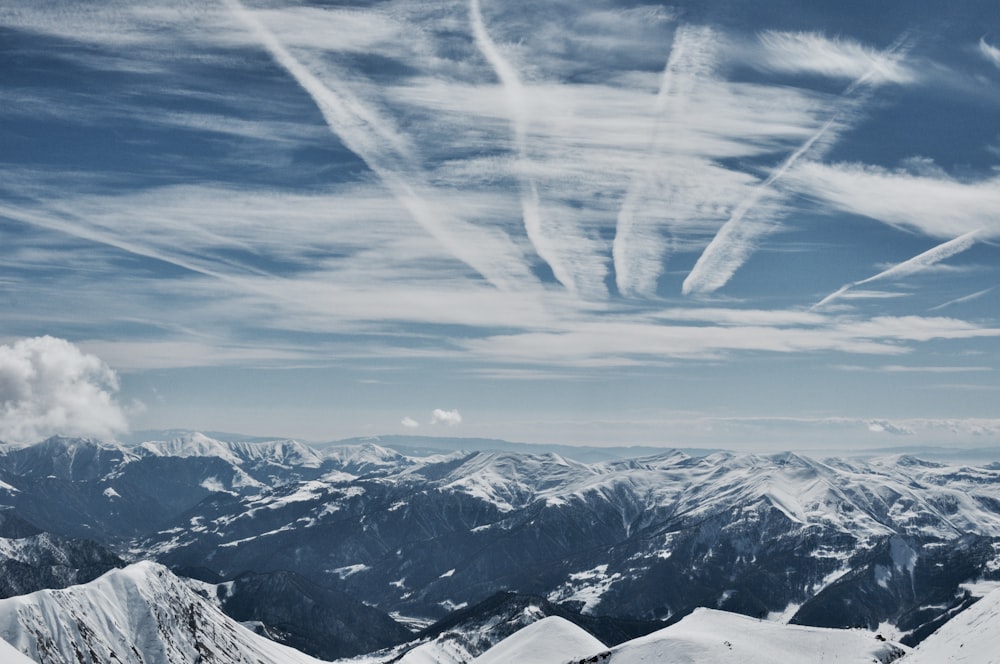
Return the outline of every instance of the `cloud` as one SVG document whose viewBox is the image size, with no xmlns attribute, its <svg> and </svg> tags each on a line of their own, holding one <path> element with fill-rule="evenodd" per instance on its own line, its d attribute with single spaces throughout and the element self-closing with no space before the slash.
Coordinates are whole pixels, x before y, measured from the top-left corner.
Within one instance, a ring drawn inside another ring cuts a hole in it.
<svg viewBox="0 0 1000 664">
<path fill-rule="evenodd" d="M 360 99 L 345 92 L 347 84 L 337 79 L 330 86 L 322 80 L 291 52 L 259 18 L 238 0 L 225 0 L 226 5 L 245 25 L 278 64 L 286 70 L 313 100 L 331 131 L 378 176 L 381 181 L 420 226 L 439 241 L 450 253 L 500 288 L 513 288 L 518 281 L 533 280 L 514 245 L 503 235 L 486 232 L 451 217 L 447 210 L 428 201 L 426 195 L 429 185 L 424 178 L 408 140 L 398 132 L 392 123 Z M 331 77 L 333 72 L 327 71 L 326 76 Z"/>
<path fill-rule="evenodd" d="M 458 425 L 462 422 L 462 417 L 458 410 L 454 410 L 433 409 L 430 423 L 433 425 L 441 424 L 451 427 Z"/>
<path fill-rule="evenodd" d="M 995 286 L 989 288 L 983 289 L 967 295 L 950 300 L 930 308 L 929 311 L 934 311 L 951 306 L 968 302 L 975 300 L 993 291 L 997 287 Z"/>
<path fill-rule="evenodd" d="M 408 416 L 404 416 L 400 422 L 402 426 L 406 428 L 413 429 L 418 428 L 420 425 L 418 421 Z"/>
<path fill-rule="evenodd" d="M 875 433 L 884 433 L 896 435 L 913 435 L 915 431 L 905 426 L 885 420 L 870 420 L 866 422 L 868 430 Z"/>
<path fill-rule="evenodd" d="M 665 210 L 677 208 L 676 204 L 664 209 L 657 209 L 657 215 L 643 214 L 646 200 L 657 183 L 653 173 L 659 165 L 656 155 L 678 137 L 664 130 L 661 115 L 670 115 L 674 121 L 684 111 L 693 90 L 699 81 L 708 77 L 714 67 L 719 38 L 711 29 L 681 26 L 675 34 L 671 51 L 661 77 L 660 86 L 655 103 L 655 111 L 646 162 L 633 176 L 618 214 L 612 250 L 617 288 L 622 295 L 654 295 L 658 279 L 663 270 L 666 247 L 660 229 Z"/>
<path fill-rule="evenodd" d="M 802 74 L 816 74 L 834 78 L 851 79 L 866 77 L 874 83 L 890 82 L 895 83 L 910 83 L 915 77 L 914 73 L 889 52 L 879 51 L 847 38 L 829 38 L 817 32 L 796 32 L 766 31 L 759 34 L 759 42 L 762 49 L 761 57 L 750 63 L 757 68 L 785 73 Z"/>
<path fill-rule="evenodd" d="M 979 42 L 979 51 L 982 56 L 1000 69 L 1000 49 L 986 42 L 985 38 L 981 38 Z"/>
<path fill-rule="evenodd" d="M 977 229 L 956 238 L 940 244 L 909 259 L 893 266 L 875 275 L 846 285 L 822 299 L 813 308 L 821 307 L 844 295 L 851 288 L 884 279 L 898 279 L 918 273 L 929 269 L 938 263 L 966 250 L 975 244 L 979 230 Z"/>
<path fill-rule="evenodd" d="M 831 205 L 835 209 L 869 217 L 896 227 L 914 230 L 934 238 L 951 239 L 981 228 L 983 240 L 1000 238 L 1000 217 L 996 212 L 1000 207 L 1000 176 L 964 181 L 946 177 L 934 177 L 855 163 L 822 164 L 810 162 L 801 164 L 787 175 L 787 180 L 798 190 Z"/>
<path fill-rule="evenodd" d="M 0 441 L 29 444 L 53 435 L 108 437 L 128 430 L 123 407 L 115 400 L 119 387 L 116 374 L 97 356 L 87 354 L 66 340 L 45 336 L 18 340 L 11 345 L 0 345 Z"/>
<path fill-rule="evenodd" d="M 755 250 L 760 237 L 773 231 L 778 223 L 772 218 L 761 218 L 753 214 L 755 207 L 770 194 L 775 183 L 789 172 L 798 160 L 816 147 L 822 139 L 829 144 L 828 134 L 833 134 L 849 113 L 864 100 L 864 96 L 856 98 L 856 91 L 878 82 L 879 63 L 873 62 L 844 90 L 836 101 L 829 118 L 743 199 L 699 257 L 695 265 L 682 284 L 682 292 L 686 294 L 714 292 L 726 284 Z M 898 57 L 905 44 L 905 38 L 901 38 L 883 53 L 886 58 Z"/>
<path fill-rule="evenodd" d="M 469 11 L 471 25 L 476 45 L 493 69 L 501 83 L 513 126 L 515 146 L 519 161 L 524 162 L 526 158 L 527 110 L 524 87 L 514 67 L 505 59 L 487 31 L 481 11 L 479 0 L 470 0 Z M 571 276 L 557 259 L 552 249 L 552 244 L 543 232 L 537 187 L 533 179 L 526 178 L 521 187 L 522 215 L 527 235 L 538 255 L 549 265 L 558 281 L 571 290 L 575 287 Z"/>
</svg>

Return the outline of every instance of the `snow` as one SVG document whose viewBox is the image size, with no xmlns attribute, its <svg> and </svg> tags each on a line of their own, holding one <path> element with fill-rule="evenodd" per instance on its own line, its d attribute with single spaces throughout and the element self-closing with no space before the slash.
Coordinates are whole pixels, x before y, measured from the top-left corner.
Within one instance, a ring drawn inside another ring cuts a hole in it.
<svg viewBox="0 0 1000 664">
<path fill-rule="evenodd" d="M 1000 622 L 1000 590 L 995 590 L 950 620 L 922 642 L 908 655 L 897 664 L 1000 664 L 1000 629 L 996 629 Z"/>
<path fill-rule="evenodd" d="M 579 659 L 592 656 L 607 650 L 604 644 L 581 628 L 560 617 L 550 616 L 526 626 L 471 661 L 475 664 L 560 664 L 575 659 Z"/>
<path fill-rule="evenodd" d="M 43 590 L 31 594 L 0 600 L 0 637 L 33 659 L 45 662 L 65 662 L 100 663 L 117 660 L 123 664 L 168 664 L 200 660 L 205 649 L 212 650 L 211 661 L 221 664 L 256 661 L 272 664 L 317 664 L 319 660 L 261 637 L 226 616 L 161 565 L 141 561 L 123 569 L 113 570 L 89 583 L 60 590 Z"/>
<path fill-rule="evenodd" d="M 322 461 L 321 455 L 313 449 L 294 440 L 278 440 L 263 442 L 226 442 L 215 439 L 200 433 L 195 432 L 180 436 L 168 441 L 151 441 L 142 443 L 138 447 L 148 453 L 158 456 L 187 457 L 218 457 L 236 466 L 249 462 L 265 462 L 284 467 L 292 465 L 309 468 L 318 468 Z"/>
<path fill-rule="evenodd" d="M 457 641 L 434 640 L 416 647 L 406 653 L 403 657 L 398 660 L 398 664 L 466 664 L 470 658 L 468 651 Z"/>
<path fill-rule="evenodd" d="M 983 597 L 1000 588 L 1000 581 L 994 580 L 985 580 L 981 579 L 960 584 L 959 587 L 968 592 L 975 597 Z"/>
<path fill-rule="evenodd" d="M 874 633 L 864 630 L 842 630 L 786 625 L 752 619 L 741 615 L 709 609 L 699 609 L 674 625 L 618 646 L 612 650 L 611 664 L 639 664 L 645 662 L 670 662 L 674 664 L 700 664 L 706 662 L 738 662 L 742 664 L 796 664 L 826 661 L 841 664 L 869 664 L 888 660 L 894 651 L 901 652 L 902 647 L 878 640 Z"/>
<path fill-rule="evenodd" d="M 355 564 L 351 565 L 345 566 L 329 570 L 333 573 L 338 575 L 341 580 L 353 575 L 370 569 L 369 565 L 361 564 Z"/>
<path fill-rule="evenodd" d="M 7 664 L 36 664 L 36 662 L 19 651 L 12 645 L 6 641 L 0 639 L 0 662 Z"/>
<path fill-rule="evenodd" d="M 120 494 L 112 487 L 107 487 L 103 492 L 104 496 L 110 499 L 121 498 Z"/>
<path fill-rule="evenodd" d="M 548 595 L 547 599 L 554 602 L 577 602 L 582 604 L 581 613 L 590 614 L 596 609 L 605 593 L 610 589 L 613 584 L 623 577 L 619 572 L 608 575 L 608 564 L 603 564 L 582 572 L 571 573 L 567 581 Z"/>
</svg>

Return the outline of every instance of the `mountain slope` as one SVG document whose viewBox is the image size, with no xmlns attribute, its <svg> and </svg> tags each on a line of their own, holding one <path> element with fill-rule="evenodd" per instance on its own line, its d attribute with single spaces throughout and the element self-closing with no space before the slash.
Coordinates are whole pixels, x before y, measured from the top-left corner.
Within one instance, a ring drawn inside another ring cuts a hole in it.
<svg viewBox="0 0 1000 664">
<path fill-rule="evenodd" d="M 879 639 L 870 632 L 862 630 L 838 630 L 777 624 L 710 609 L 699 609 L 674 625 L 614 648 L 607 660 L 611 664 L 639 664 L 645 662 L 670 662 L 678 664 L 695 664 L 730 661 L 746 664 L 800 664 L 804 662 L 836 662 L 840 664 L 864 664 L 892 662 L 903 656 L 905 651 L 901 647 Z"/>
<path fill-rule="evenodd" d="M 301 576 L 290 572 L 254 573 L 247 572 L 230 581 L 212 587 L 214 601 L 225 614 L 241 622 L 257 622 L 269 638 L 324 660 L 348 657 L 386 648 L 410 640 L 414 634 L 382 612 L 338 591 L 318 586 Z"/>
<path fill-rule="evenodd" d="M 1000 553 L 1000 469 L 941 466 L 903 457 L 864 462 L 836 460 L 821 462 L 790 454 L 761 456 L 720 453 L 694 458 L 675 451 L 641 459 L 585 464 L 550 455 L 522 455 L 505 452 L 418 459 L 373 447 L 330 450 L 326 475 L 248 494 L 217 495 L 183 515 L 170 527 L 136 546 L 170 566 L 206 565 L 227 578 L 244 570 L 293 570 L 323 585 L 336 586 L 387 611 L 434 619 L 505 589 L 543 596 L 584 613 L 676 621 L 700 605 L 757 616 L 783 613 L 801 623 L 837 626 L 898 624 L 914 643 L 936 625 L 924 606 L 958 607 L 959 583 L 993 574 Z"/>
<path fill-rule="evenodd" d="M 75 661 L 81 664 L 103 664 L 114 661 L 123 664 L 170 664 L 178 662 L 201 662 L 205 664 L 316 664 L 318 660 L 258 636 L 224 615 L 162 566 L 146 562 L 110 572 L 92 582 L 61 590 L 46 590 L 0 601 L 0 636 L 40 664 L 61 664 Z"/>
<path fill-rule="evenodd" d="M 505 664 L 511 662 L 522 664 L 547 664 L 553 662 L 563 662 L 579 658 L 584 658 L 606 650 L 604 644 L 579 627 L 562 618 L 551 616 L 529 625 L 493 647 L 472 661 L 476 664 Z"/>
<path fill-rule="evenodd" d="M 190 434 L 132 447 L 59 438 L 29 448 L 0 447 L 0 502 L 28 521 L 55 532 L 85 533 L 136 558 L 152 558 L 179 570 L 203 567 L 203 578 L 231 579 L 245 572 L 295 572 L 314 585 L 343 592 L 403 620 L 434 621 L 504 590 L 541 597 L 582 614 L 674 623 L 700 606 L 819 626 L 893 626 L 905 644 L 915 644 L 971 601 L 960 588 L 971 579 L 1000 579 L 1000 468 L 951 466 L 900 456 L 864 461 L 810 459 L 793 454 L 743 455 L 721 452 L 695 458 L 676 451 L 635 459 L 582 463 L 558 455 L 491 452 L 414 457 L 369 442 L 314 451 L 289 441 L 227 442 Z"/>
<path fill-rule="evenodd" d="M 0 640 L 0 660 L 5 664 L 38 664 L 22 653 L 6 641 Z"/>
<path fill-rule="evenodd" d="M 1000 630 L 997 629 L 1000 624 L 1000 589 L 991 592 L 970 607 L 953 618 L 925 640 L 900 662 L 900 664 L 997 664 L 1000 660 Z"/>
</svg>

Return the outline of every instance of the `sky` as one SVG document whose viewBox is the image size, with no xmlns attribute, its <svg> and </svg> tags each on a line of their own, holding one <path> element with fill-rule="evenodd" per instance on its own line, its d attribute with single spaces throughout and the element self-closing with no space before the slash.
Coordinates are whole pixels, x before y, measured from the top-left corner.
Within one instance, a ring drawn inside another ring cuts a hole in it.
<svg viewBox="0 0 1000 664">
<path fill-rule="evenodd" d="M 382 434 L 477 436 L 532 442 L 769 450 L 922 446 L 985 447 L 1000 445 L 1000 11 L 994 0 L 685 1 L 660 5 L 598 0 L 405 0 L 299 3 L 263 0 L 84 2 L 7 0 L 0 16 L 0 440 L 29 443 L 57 433 L 113 438 L 131 429 L 191 428 L 322 441 Z"/>
</svg>

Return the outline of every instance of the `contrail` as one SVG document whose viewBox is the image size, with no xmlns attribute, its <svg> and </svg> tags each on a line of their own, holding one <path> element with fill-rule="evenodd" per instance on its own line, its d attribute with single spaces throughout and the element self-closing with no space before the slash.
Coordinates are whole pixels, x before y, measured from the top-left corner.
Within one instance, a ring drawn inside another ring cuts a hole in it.
<svg viewBox="0 0 1000 664">
<path fill-rule="evenodd" d="M 527 160 L 526 140 L 528 119 L 524 88 L 515 69 L 502 55 L 486 29 L 479 0 L 470 0 L 469 12 L 471 25 L 476 45 L 499 79 L 505 94 L 515 137 L 515 146 L 522 169 Z M 543 232 L 539 198 L 536 185 L 532 179 L 522 173 L 521 194 L 522 215 L 526 233 L 538 256 L 547 263 L 558 281 L 571 292 L 577 291 L 576 283 L 570 271 L 565 268 Z"/>
<path fill-rule="evenodd" d="M 865 85 L 877 74 L 877 68 L 874 64 L 868 71 L 849 85 L 840 95 L 842 101 L 831 117 L 798 148 L 788 156 L 776 170 L 753 189 L 749 195 L 735 208 L 728 219 L 703 252 L 682 285 L 682 294 L 713 292 L 724 285 L 746 261 L 755 248 L 753 241 L 765 231 L 760 224 L 748 226 L 741 221 L 759 202 L 775 182 L 779 179 L 832 128 L 849 107 L 848 102 L 856 90 Z M 905 33 L 884 52 L 891 56 L 902 48 L 907 38 Z"/>
<path fill-rule="evenodd" d="M 642 294 L 647 295 L 655 292 L 657 280 L 662 272 L 664 248 L 662 240 L 659 236 L 636 238 L 636 211 L 647 194 L 652 174 L 652 158 L 659 148 L 661 136 L 659 118 L 673 99 L 676 105 L 689 93 L 693 79 L 709 70 L 708 46 L 715 41 L 711 29 L 681 27 L 677 31 L 671 51 L 664 68 L 654 108 L 654 122 L 644 167 L 631 180 L 616 221 L 616 234 L 611 248 L 617 288 L 622 295 Z"/>
<path fill-rule="evenodd" d="M 505 260 L 505 256 L 492 256 L 490 251 L 474 253 L 455 238 L 453 230 L 464 230 L 455 226 L 468 226 L 465 231 L 472 231 L 475 227 L 452 220 L 445 224 L 443 214 L 429 205 L 418 191 L 426 186 L 417 176 L 412 183 L 400 175 L 400 171 L 415 171 L 414 161 L 398 138 L 389 133 L 375 115 L 359 100 L 346 97 L 334 92 L 288 51 L 272 32 L 237 0 L 222 0 L 232 13 L 240 19 L 279 65 L 284 68 L 314 101 L 331 131 L 372 170 L 421 227 L 436 239 L 452 254 L 499 288 L 512 289 L 518 281 L 533 278 L 527 269 L 517 270 L 521 260 Z M 378 140 L 387 141 L 393 145 L 388 154 Z"/>
<path fill-rule="evenodd" d="M 954 304 L 961 304 L 964 302 L 970 302 L 979 298 L 996 289 L 996 286 L 990 286 L 990 287 L 961 297 L 957 297 L 953 300 L 949 300 L 940 304 L 935 307 L 931 307 L 928 311 L 935 311 L 949 307 Z"/>
<path fill-rule="evenodd" d="M 957 298 L 943 303 L 930 308 L 929 311 L 936 311 L 953 305 L 971 301 L 983 296 L 996 289 L 996 285 L 973 293 L 968 295 Z"/>
<path fill-rule="evenodd" d="M 975 244 L 980 228 L 945 242 L 877 274 L 865 279 L 846 284 L 811 307 L 813 309 L 819 308 L 838 298 L 852 288 L 878 280 L 892 278 L 901 278 L 917 273 L 970 248 Z"/>
</svg>

